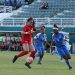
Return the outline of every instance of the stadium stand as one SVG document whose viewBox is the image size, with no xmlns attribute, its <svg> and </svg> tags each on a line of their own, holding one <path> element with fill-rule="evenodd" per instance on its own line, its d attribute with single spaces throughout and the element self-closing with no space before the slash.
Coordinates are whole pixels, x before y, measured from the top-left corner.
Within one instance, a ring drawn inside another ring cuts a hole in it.
<svg viewBox="0 0 75 75">
<path fill-rule="evenodd" d="M 55 24 L 55 22 L 59 25 L 62 23 L 66 25 L 73 25 L 73 23 L 74 23 L 72 18 L 75 18 L 75 11 L 74 13 L 75 9 L 74 6 L 75 8 L 75 1 L 73 0 L 61 0 L 63 1 L 59 0 L 37 0 L 32 3 L 33 4 L 27 5 L 23 5 L 20 7 L 20 11 L 19 8 L 17 13 L 15 10 L 16 13 L 13 12 L 13 14 L 9 19 L 7 18 L 3 20 L 3 24 L 9 25 L 10 27 L 10 24 L 15 25 L 13 26 L 24 24 L 24 22 L 27 20 L 24 20 L 24 18 L 27 18 L 31 16 L 34 18 L 42 18 L 46 18 L 47 21 L 43 20 L 47 23 L 44 24 L 53 25 L 54 22 Z M 40 9 L 40 7 L 43 2 L 45 3 L 46 1 L 48 4 L 48 9 Z M 60 18 L 67 18 L 67 20 L 66 21 Z M 18 18 L 19 21 L 15 21 L 15 18 Z M 50 18 L 59 18 L 57 19 L 48 19 Z M 68 20 L 68 18 L 71 18 L 71 20 Z M 41 20 L 41 24 L 43 22 L 42 19 Z M 39 22 L 39 19 L 36 21 Z M 19 2 L 21 1 L 19 0 L 18 0 Z M 22 17 L 23 18 L 23 22 L 22 19 Z M 22 1 L 23 3 L 23 0 Z M 15 22 L 17 23 L 14 23 Z"/>
<path fill-rule="evenodd" d="M 75 1 L 73 0 L 61 0 L 63 1 L 59 0 L 40 0 L 40 2 L 36 1 L 27 7 L 26 6 L 20 7 L 23 9 L 20 11 L 25 11 L 17 14 L 19 15 L 14 16 L 13 14 L 13 17 L 18 18 L 26 18 L 30 16 L 33 16 L 34 18 L 39 17 L 43 17 L 41 18 L 46 17 L 50 17 L 51 18 L 58 14 L 59 12 L 63 12 L 64 10 L 72 11 L 69 13 L 68 11 L 67 15 L 64 13 L 63 13 L 64 15 L 60 17 L 64 18 L 62 17 L 66 18 L 64 17 L 69 18 L 73 17 L 72 16 L 75 17 L 74 13 L 73 15 L 71 14 L 75 11 L 72 10 L 75 9 L 74 7 L 75 5 Z M 39 9 L 41 4 L 44 2 L 47 2 L 48 4 L 48 9 L 44 10 L 46 9 Z M 70 13 L 71 15 L 70 17 L 69 15 Z M 59 15 L 58 17 L 60 18 Z M 36 13 L 35 14 L 35 12 L 36 12 Z M 64 16 L 65 15 L 67 16 Z"/>
<path fill-rule="evenodd" d="M 12 20 L 15 18 L 19 18 L 19 22 L 14 20 L 14 22 L 17 22 L 15 23 L 14 24 L 21 25 L 20 21 L 21 23 L 20 19 L 25 18 L 27 18 L 31 16 L 34 18 L 70 18 L 75 18 L 75 11 L 74 13 L 75 9 L 74 6 L 75 8 L 75 1 L 73 0 L 61 0 L 63 1 L 59 0 L 36 0 L 38 1 L 34 1 L 32 4 L 28 5 L 24 5 L 20 7 L 20 11 L 18 8 L 19 11 L 15 13 L 12 14 L 15 14 L 11 16 L 8 22 L 7 20 L 9 19 L 5 19 L 2 21 L 7 23 L 4 24 L 8 25 L 12 24 L 13 25 L 13 23 L 8 23 L 9 21 L 11 22 L 11 18 L 14 18 Z M 59 24 L 60 26 L 61 23 L 69 25 L 73 25 L 73 22 L 70 20 L 66 20 L 67 22 L 66 24 L 65 19 L 63 23 L 62 20 L 58 19 L 55 21 L 55 19 L 54 20 L 52 19 L 50 20 L 48 19 L 47 22 L 50 22 L 50 25 L 54 25 L 52 24 L 55 23 L 55 22 Z M 48 9 L 40 9 L 40 5 L 44 2 L 47 2 L 48 4 Z M 21 21 L 23 22 L 22 24 L 24 24 L 24 23 L 25 20 Z M 7 21 L 3 21 L 5 20 L 6 20 Z M 38 19 L 37 21 L 39 21 Z"/>
<path fill-rule="evenodd" d="M 51 34 L 47 32 L 52 32 L 52 27 L 54 23 L 56 23 L 60 26 L 58 27 L 62 27 L 62 23 L 64 25 L 65 29 L 65 31 L 70 32 L 75 32 L 75 0 L 34 0 L 34 2 L 28 5 L 23 2 L 23 0 L 22 1 L 20 0 L 18 0 L 18 5 L 20 1 L 21 1 L 22 5 L 20 8 L 14 11 L 11 12 L 14 14 L 9 16 L 11 17 L 6 17 L 5 19 L 5 17 L 1 20 L 0 21 L 0 31 L 5 32 L 21 32 L 22 28 L 25 23 L 27 18 L 32 17 L 35 19 L 36 23 L 36 27 L 39 27 L 42 23 L 45 24 L 46 28 L 47 26 L 47 30 L 46 32 L 48 36 L 48 40 L 51 40 L 51 35 L 48 34 Z M 47 1 L 48 5 L 48 8 L 46 9 L 40 9 L 40 7 L 44 1 L 45 4 Z M 75 36 L 70 36 L 70 38 L 71 42 L 75 42 L 74 37 Z M 3 1 L 5 0 L 1 0 Z"/>
</svg>

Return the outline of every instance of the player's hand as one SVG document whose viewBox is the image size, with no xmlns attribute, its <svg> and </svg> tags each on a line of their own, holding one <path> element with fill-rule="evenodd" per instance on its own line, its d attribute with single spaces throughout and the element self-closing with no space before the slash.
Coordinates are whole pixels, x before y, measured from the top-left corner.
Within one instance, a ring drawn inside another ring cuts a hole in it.
<svg viewBox="0 0 75 75">
<path fill-rule="evenodd" d="M 35 33 L 36 31 L 31 30 L 30 34 L 31 33 Z"/>
<path fill-rule="evenodd" d="M 45 48 L 46 50 L 50 49 L 50 45 L 47 41 L 47 43 L 45 43 Z"/>
<path fill-rule="evenodd" d="M 20 32 L 23 34 L 30 34 L 35 32 L 33 31 L 30 31 L 26 32 Z"/>
<path fill-rule="evenodd" d="M 22 32 L 22 34 L 30 34 L 32 32 L 29 31 L 27 32 Z"/>
</svg>

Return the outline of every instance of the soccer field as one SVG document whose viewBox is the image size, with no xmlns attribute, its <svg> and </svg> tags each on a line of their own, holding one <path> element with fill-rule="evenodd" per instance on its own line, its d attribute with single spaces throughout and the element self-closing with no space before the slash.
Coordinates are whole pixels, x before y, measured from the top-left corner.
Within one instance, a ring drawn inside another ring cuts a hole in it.
<svg viewBox="0 0 75 75">
<path fill-rule="evenodd" d="M 45 54 L 45 56 L 44 57 L 41 65 L 38 65 L 37 62 L 38 58 L 35 59 L 33 64 L 31 65 L 32 67 L 33 68 L 29 69 L 24 65 L 25 61 L 25 58 L 27 57 L 23 56 L 23 57 L 18 59 L 13 65 L 12 60 L 15 54 L 19 53 L 17 52 L 3 51 L 2 53 L 0 50 L 0 75 L 75 75 L 75 55 L 70 55 L 72 56 L 71 63 L 73 67 L 73 69 L 72 70 L 68 70 L 68 68 L 65 63 L 60 61 L 60 59 L 59 55 L 54 54 L 56 55 Z"/>
</svg>

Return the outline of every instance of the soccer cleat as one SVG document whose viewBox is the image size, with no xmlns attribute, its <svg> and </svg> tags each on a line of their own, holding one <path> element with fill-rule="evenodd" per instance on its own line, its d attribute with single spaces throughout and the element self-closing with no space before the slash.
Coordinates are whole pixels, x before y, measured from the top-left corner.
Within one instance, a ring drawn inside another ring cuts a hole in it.
<svg viewBox="0 0 75 75">
<path fill-rule="evenodd" d="M 12 61 L 14 64 L 17 59 L 16 55 L 15 55 Z"/>
<path fill-rule="evenodd" d="M 73 69 L 71 68 L 73 67 L 69 67 L 69 70 Z"/>
<path fill-rule="evenodd" d="M 26 62 L 25 65 L 26 66 L 27 66 L 30 70 L 31 68 L 30 64 Z"/>
<path fill-rule="evenodd" d="M 40 62 L 36 63 L 39 64 L 43 64 Z"/>
</svg>

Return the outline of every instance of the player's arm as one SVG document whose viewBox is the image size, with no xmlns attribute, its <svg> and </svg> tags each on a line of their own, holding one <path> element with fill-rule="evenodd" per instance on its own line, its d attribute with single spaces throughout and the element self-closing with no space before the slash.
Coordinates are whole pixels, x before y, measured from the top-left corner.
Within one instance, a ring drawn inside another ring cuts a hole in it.
<svg viewBox="0 0 75 75">
<path fill-rule="evenodd" d="M 50 43 L 46 41 L 45 44 L 45 50 L 49 50 L 50 48 Z"/>
<path fill-rule="evenodd" d="M 30 32 L 27 26 L 24 26 L 22 31 L 21 34 L 30 34 Z"/>
<path fill-rule="evenodd" d="M 50 49 L 50 45 L 48 41 L 47 42 L 47 37 L 45 33 L 45 37 L 41 40 L 45 43 L 46 47 L 47 45 Z"/>
<path fill-rule="evenodd" d="M 29 28 L 26 26 L 25 26 L 22 31 L 21 34 L 30 34 L 35 32 L 34 28 L 32 31 L 29 31 Z"/>
<path fill-rule="evenodd" d="M 39 33 L 40 31 L 40 29 L 38 29 L 34 28 L 32 32 L 33 33 Z"/>
<path fill-rule="evenodd" d="M 36 42 L 37 38 L 39 38 L 40 33 L 39 33 L 32 39 L 34 40 L 34 44 L 37 45 L 37 40 Z"/>
<path fill-rule="evenodd" d="M 31 30 L 33 31 L 23 31 L 20 33 L 25 34 L 29 34 L 37 32 L 35 31 Z"/>
<path fill-rule="evenodd" d="M 45 37 L 41 40 L 45 43 L 45 47 L 47 51 L 50 47 L 50 43 L 47 41 L 47 37 L 45 33 Z"/>
<path fill-rule="evenodd" d="M 50 43 L 46 41 L 45 42 L 46 50 L 50 48 Z"/>
<path fill-rule="evenodd" d="M 40 34 L 39 32 L 34 38 L 36 40 L 38 37 L 39 39 Z"/>
<path fill-rule="evenodd" d="M 21 34 L 30 34 L 29 30 L 28 32 L 26 32 L 22 31 Z"/>
<path fill-rule="evenodd" d="M 38 29 L 34 29 L 28 33 L 36 33 L 41 31 Z"/>
</svg>

